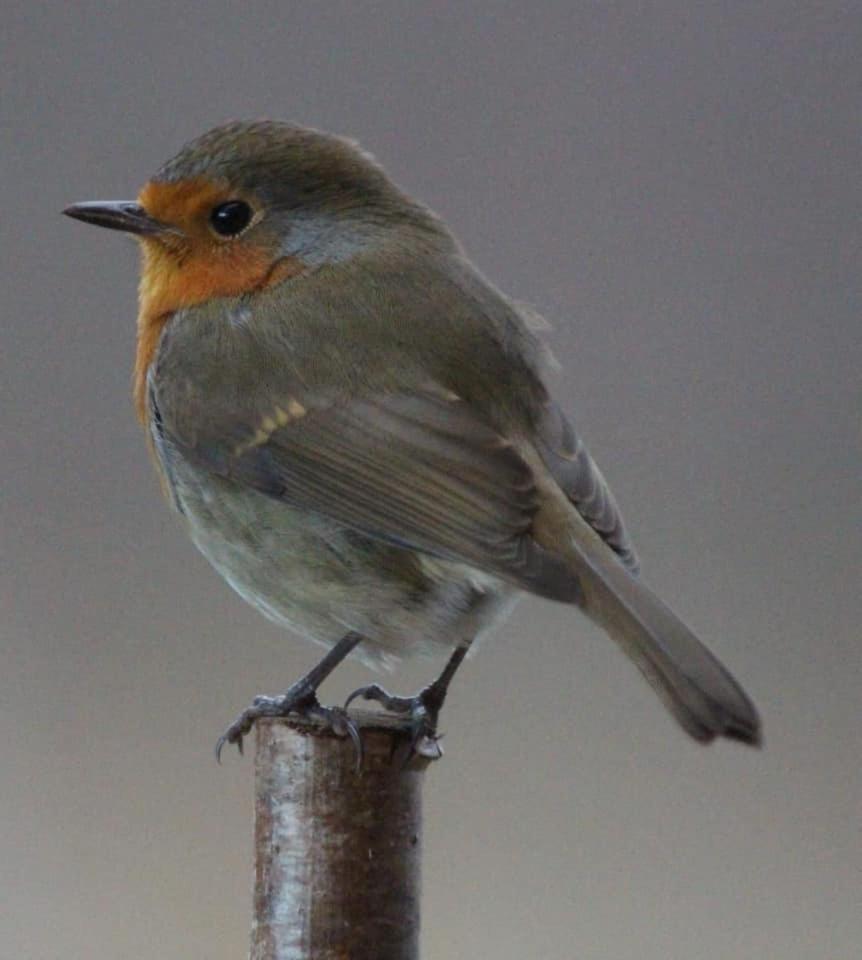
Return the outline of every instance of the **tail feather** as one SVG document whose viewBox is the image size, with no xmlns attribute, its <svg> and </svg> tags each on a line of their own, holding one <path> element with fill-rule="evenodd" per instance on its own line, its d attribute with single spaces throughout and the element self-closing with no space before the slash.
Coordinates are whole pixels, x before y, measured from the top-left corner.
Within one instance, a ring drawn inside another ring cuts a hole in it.
<svg viewBox="0 0 862 960">
<path fill-rule="evenodd" d="M 571 543 L 571 560 L 582 587 L 584 612 L 617 642 L 640 669 L 684 729 L 696 740 L 707 743 L 719 735 L 757 746 L 761 744 L 761 724 L 756 708 L 732 675 L 670 609 L 638 579 L 631 575 L 586 524 L 577 524 Z"/>
</svg>

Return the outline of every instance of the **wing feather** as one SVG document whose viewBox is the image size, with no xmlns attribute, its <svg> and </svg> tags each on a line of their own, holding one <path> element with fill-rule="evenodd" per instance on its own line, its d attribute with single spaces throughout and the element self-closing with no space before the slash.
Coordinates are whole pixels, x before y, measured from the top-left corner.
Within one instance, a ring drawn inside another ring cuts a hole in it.
<svg viewBox="0 0 862 960">
<path fill-rule="evenodd" d="M 420 391 L 327 401 L 318 397 L 273 397 L 269 405 L 242 423 L 221 424 L 217 436 L 208 439 L 196 430 L 190 443 L 178 435 L 171 437 L 184 455 L 217 473 L 295 506 L 319 513 L 373 537 L 496 573 L 524 588 L 555 599 L 573 601 L 580 595 L 577 580 L 561 560 L 532 540 L 531 525 L 539 504 L 532 470 L 513 445 L 489 426 L 454 394 L 431 386 Z M 302 415 L 285 417 L 291 403 Z M 170 430 L 170 418 L 162 411 L 166 430 Z M 232 447 L 226 449 L 225 436 L 232 437 Z"/>
<path fill-rule="evenodd" d="M 627 532 L 620 509 L 604 477 L 583 443 L 556 404 L 548 399 L 537 432 L 537 448 L 552 475 L 581 515 L 612 549 L 630 573 L 637 574 L 639 567 L 637 555 Z"/>
</svg>

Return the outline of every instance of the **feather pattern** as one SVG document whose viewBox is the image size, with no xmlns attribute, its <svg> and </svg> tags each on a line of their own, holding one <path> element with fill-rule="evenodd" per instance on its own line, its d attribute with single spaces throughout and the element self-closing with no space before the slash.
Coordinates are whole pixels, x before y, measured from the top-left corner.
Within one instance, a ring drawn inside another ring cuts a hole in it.
<svg viewBox="0 0 862 960">
<path fill-rule="evenodd" d="M 633 545 L 627 533 L 619 507 L 603 475 L 575 431 L 555 403 L 548 398 L 538 425 L 536 445 L 551 474 L 581 515 L 612 549 L 629 572 L 636 576 L 639 570 L 639 562 Z"/>
<path fill-rule="evenodd" d="M 239 484 L 250 486 L 295 508 L 312 511 L 372 537 L 492 573 L 533 592 L 558 600 L 575 601 L 578 595 L 577 580 L 561 561 L 536 543 L 530 533 L 538 502 L 533 472 L 512 444 L 488 426 L 455 394 L 430 385 L 421 391 L 381 395 L 347 402 L 327 402 L 319 397 L 282 397 L 272 403 L 268 411 L 244 427 L 236 423 L 221 436 L 246 437 L 226 451 L 222 440 L 186 445 L 176 435 L 172 439 L 184 456 Z M 280 423 L 290 405 L 303 412 Z"/>
</svg>

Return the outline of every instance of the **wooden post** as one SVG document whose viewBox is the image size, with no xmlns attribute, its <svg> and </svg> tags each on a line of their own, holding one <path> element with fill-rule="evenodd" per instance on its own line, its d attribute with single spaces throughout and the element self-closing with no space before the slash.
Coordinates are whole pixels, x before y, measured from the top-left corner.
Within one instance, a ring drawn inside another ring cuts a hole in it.
<svg viewBox="0 0 862 960">
<path fill-rule="evenodd" d="M 405 766 L 410 737 L 403 724 L 381 716 L 357 715 L 365 755 L 359 772 L 353 743 L 304 719 L 263 720 L 256 723 L 255 866 L 254 914 L 250 960 L 418 960 L 422 772 L 428 762 L 416 757 Z"/>
</svg>

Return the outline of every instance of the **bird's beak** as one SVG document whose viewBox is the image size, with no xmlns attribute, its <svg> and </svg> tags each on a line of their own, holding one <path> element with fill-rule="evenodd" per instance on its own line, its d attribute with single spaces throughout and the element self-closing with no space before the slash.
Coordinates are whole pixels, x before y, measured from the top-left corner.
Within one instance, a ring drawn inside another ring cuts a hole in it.
<svg viewBox="0 0 862 960">
<path fill-rule="evenodd" d="M 149 216 L 142 206 L 132 201 L 92 201 L 74 204 L 63 210 L 63 214 L 86 223 L 138 235 L 155 235 L 173 232 L 173 228 Z"/>
</svg>

